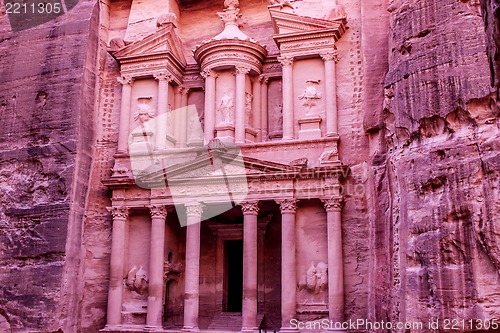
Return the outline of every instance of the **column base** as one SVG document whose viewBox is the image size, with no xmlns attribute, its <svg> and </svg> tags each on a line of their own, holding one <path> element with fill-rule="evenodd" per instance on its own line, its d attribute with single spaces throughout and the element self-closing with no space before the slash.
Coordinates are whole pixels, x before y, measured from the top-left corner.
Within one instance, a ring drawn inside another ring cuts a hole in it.
<svg viewBox="0 0 500 333">
<path fill-rule="evenodd" d="M 146 325 L 144 329 L 144 331 L 148 332 L 163 331 L 163 327 L 161 326 L 150 326 Z"/>
<path fill-rule="evenodd" d="M 282 333 L 299 333 L 299 330 L 298 329 L 294 329 L 290 327 L 281 327 L 279 332 Z"/>
<path fill-rule="evenodd" d="M 181 332 L 187 332 L 185 333 L 192 332 L 199 332 L 199 328 L 197 327 L 184 326 L 181 330 Z"/>
<path fill-rule="evenodd" d="M 299 133 L 299 140 L 314 139 L 321 139 L 321 132 L 320 125 L 322 121 L 322 118 L 318 116 L 309 116 L 298 120 L 300 128 Z"/>
<path fill-rule="evenodd" d="M 241 329 L 241 333 L 259 333 L 259 329 L 256 327 L 252 328 L 243 328 Z"/>
</svg>

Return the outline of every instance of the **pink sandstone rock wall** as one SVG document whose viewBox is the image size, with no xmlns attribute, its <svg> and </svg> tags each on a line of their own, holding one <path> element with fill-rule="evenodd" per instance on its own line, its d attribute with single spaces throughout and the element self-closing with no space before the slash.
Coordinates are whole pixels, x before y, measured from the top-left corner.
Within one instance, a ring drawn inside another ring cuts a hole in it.
<svg viewBox="0 0 500 333">
<path fill-rule="evenodd" d="M 4 9 L 0 13 L 0 253 L 0 332 L 14 330 L 55 331 L 60 328 L 68 332 L 78 325 L 81 272 L 81 254 L 82 218 L 85 212 L 90 166 L 94 153 L 94 102 L 96 78 L 98 19 L 95 2 L 81 1 L 73 10 L 58 18 L 26 30 L 12 31 Z"/>
<path fill-rule="evenodd" d="M 477 1 L 430 0 L 422 1 L 402 1 L 390 1 L 388 8 L 390 15 L 389 46 L 389 70 L 385 79 L 385 97 L 382 114 L 377 118 L 367 117 L 366 128 L 370 138 L 371 160 L 370 164 L 373 187 L 371 231 L 373 253 L 372 266 L 371 312 L 379 320 L 428 322 L 437 319 L 498 318 L 500 312 L 498 294 L 499 249 L 498 245 L 499 211 L 498 169 L 499 165 L 498 102 L 490 86 L 490 74 L 486 52 L 486 39 Z"/>
</svg>

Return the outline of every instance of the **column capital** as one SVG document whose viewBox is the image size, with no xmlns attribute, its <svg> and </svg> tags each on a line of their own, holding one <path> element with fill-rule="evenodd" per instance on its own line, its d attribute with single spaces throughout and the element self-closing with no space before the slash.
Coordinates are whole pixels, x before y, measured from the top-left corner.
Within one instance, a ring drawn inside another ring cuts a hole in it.
<svg viewBox="0 0 500 333">
<path fill-rule="evenodd" d="M 339 56 L 338 51 L 336 50 L 331 50 L 333 51 L 324 52 L 320 53 L 321 58 L 326 62 L 331 61 L 335 61 L 333 62 L 338 63 L 340 59 Z"/>
<path fill-rule="evenodd" d="M 298 200 L 294 199 L 283 199 L 281 200 L 274 200 L 280 205 L 280 209 L 281 213 L 294 213 L 296 212 Z"/>
<path fill-rule="evenodd" d="M 189 203 L 185 204 L 187 217 L 188 216 L 195 216 L 199 218 L 201 218 L 202 212 L 203 214 L 203 209 L 204 205 L 200 203 L 196 202 L 193 203 Z"/>
<path fill-rule="evenodd" d="M 190 88 L 183 85 L 181 85 L 176 87 L 176 93 L 183 95 L 187 95 L 189 92 Z"/>
<path fill-rule="evenodd" d="M 342 197 L 330 197 L 332 198 L 327 198 L 321 199 L 327 212 L 341 211 L 344 203 Z"/>
<path fill-rule="evenodd" d="M 107 207 L 107 209 L 112 215 L 113 219 L 127 219 L 128 217 L 128 208 L 124 206 L 118 206 L 120 207 L 114 206 L 112 207 Z"/>
<path fill-rule="evenodd" d="M 235 66 L 235 74 L 238 75 L 247 75 L 250 71 L 250 67 L 239 65 L 237 66 Z"/>
<path fill-rule="evenodd" d="M 210 78 L 208 77 L 216 78 L 218 77 L 218 73 L 214 70 L 210 68 L 207 68 L 200 72 L 204 79 Z"/>
<path fill-rule="evenodd" d="M 268 77 L 264 75 L 260 75 L 259 77 L 259 81 L 263 82 L 262 83 L 262 84 L 266 84 L 267 85 L 269 81 L 269 77 Z"/>
<path fill-rule="evenodd" d="M 260 206 L 260 202 L 258 201 L 254 201 L 250 202 L 248 201 L 244 201 L 246 202 L 241 202 L 240 204 L 243 215 L 258 215 L 258 213 Z"/>
<path fill-rule="evenodd" d="M 128 75 L 124 75 L 117 77 L 117 81 L 121 84 L 124 85 L 128 85 L 132 86 L 133 82 L 134 82 L 134 78 L 132 76 Z"/>
<path fill-rule="evenodd" d="M 290 56 L 279 56 L 277 59 L 283 67 L 291 67 L 293 64 L 294 58 Z"/>
<path fill-rule="evenodd" d="M 156 80 L 161 81 L 167 81 L 169 82 L 173 80 L 173 75 L 167 72 L 161 71 L 163 72 L 159 72 L 153 73 L 153 76 Z"/>
<path fill-rule="evenodd" d="M 152 205 L 148 208 L 150 209 L 150 213 L 152 218 L 159 217 L 166 218 L 167 214 L 167 210 L 165 206 L 163 205 Z"/>
</svg>

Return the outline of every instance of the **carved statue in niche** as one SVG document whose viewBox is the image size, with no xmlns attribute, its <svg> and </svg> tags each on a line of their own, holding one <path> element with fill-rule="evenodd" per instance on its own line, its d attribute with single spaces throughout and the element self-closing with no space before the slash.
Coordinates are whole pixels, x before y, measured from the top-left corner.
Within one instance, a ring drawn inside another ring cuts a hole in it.
<svg viewBox="0 0 500 333">
<path fill-rule="evenodd" d="M 273 113 L 276 118 L 275 126 L 274 127 L 273 132 L 282 132 L 283 130 L 283 108 L 282 104 L 279 104 L 275 106 L 273 110 Z"/>
<path fill-rule="evenodd" d="M 192 142 L 200 140 L 203 136 L 203 132 L 200 132 L 200 126 L 202 129 L 203 125 L 203 119 L 199 117 L 200 116 L 196 113 L 192 112 L 194 113 L 189 112 L 188 115 L 188 122 L 189 126 L 188 127 L 189 133 L 188 142 Z"/>
<path fill-rule="evenodd" d="M 137 112 L 134 115 L 134 119 L 135 121 L 139 121 L 142 126 L 143 130 L 151 130 L 148 126 L 147 122 L 151 119 L 155 118 L 155 113 L 151 104 L 152 104 L 152 97 L 139 97 L 138 100 Z"/>
<path fill-rule="evenodd" d="M 246 125 L 251 127 L 252 125 L 252 105 L 253 95 L 250 93 L 246 92 L 245 95 L 245 111 L 246 121 Z"/>
<path fill-rule="evenodd" d="M 166 118 L 167 133 L 169 136 L 173 136 L 173 126 L 174 128 L 173 110 L 172 106 L 169 102 L 168 106 Z"/>
<path fill-rule="evenodd" d="M 138 269 L 137 266 L 133 266 L 133 267 L 127 274 L 125 284 L 129 290 L 134 291 L 142 295 L 148 290 L 148 278 L 146 270 L 141 265 Z"/>
<path fill-rule="evenodd" d="M 316 265 L 316 267 L 313 261 L 306 273 L 306 278 L 307 288 L 311 293 L 317 294 L 321 291 L 327 290 L 328 281 L 327 264 L 321 262 Z"/>
<path fill-rule="evenodd" d="M 232 117 L 234 110 L 234 99 L 232 91 L 229 89 L 225 91 L 225 92 L 217 109 L 218 113 L 220 114 L 221 120 L 221 124 L 228 125 L 233 124 Z"/>
<path fill-rule="evenodd" d="M 306 107 L 306 115 L 311 115 L 311 113 L 312 107 L 316 105 L 317 101 L 318 100 L 322 98 L 321 93 L 318 91 L 320 80 L 310 80 L 306 81 L 306 86 L 303 94 L 299 96 L 299 100 L 302 100 L 302 105 Z"/>
</svg>

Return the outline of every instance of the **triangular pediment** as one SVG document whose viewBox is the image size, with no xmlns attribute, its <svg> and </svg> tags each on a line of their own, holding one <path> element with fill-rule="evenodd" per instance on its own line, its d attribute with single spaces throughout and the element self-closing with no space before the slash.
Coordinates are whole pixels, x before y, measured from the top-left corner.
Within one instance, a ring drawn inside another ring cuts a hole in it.
<svg viewBox="0 0 500 333">
<path fill-rule="evenodd" d="M 111 54 L 119 61 L 131 59 L 134 59 L 164 54 L 169 54 L 178 61 L 181 65 L 186 66 L 186 60 L 182 51 L 182 42 L 176 32 L 172 24 L 167 24 L 159 29 L 157 32 L 148 36 L 141 40 L 128 45 L 121 49 L 116 51 L 112 51 Z"/>
<path fill-rule="evenodd" d="M 344 17 L 333 20 L 327 20 L 303 16 L 272 9 L 270 13 L 276 35 L 286 35 L 320 31 L 329 30 L 337 30 L 339 33 L 339 37 L 345 32 L 346 18 Z"/>
<path fill-rule="evenodd" d="M 303 168 L 299 166 L 293 166 L 246 157 L 230 152 L 210 152 L 202 155 L 189 162 L 181 163 L 165 168 L 157 166 L 144 171 L 141 176 L 137 178 L 137 182 L 144 184 L 164 184 L 165 180 L 169 183 L 192 183 L 198 181 L 217 181 L 223 179 L 232 179 L 246 177 L 255 178 L 273 176 L 271 175 L 292 176 L 300 173 Z"/>
</svg>

